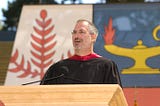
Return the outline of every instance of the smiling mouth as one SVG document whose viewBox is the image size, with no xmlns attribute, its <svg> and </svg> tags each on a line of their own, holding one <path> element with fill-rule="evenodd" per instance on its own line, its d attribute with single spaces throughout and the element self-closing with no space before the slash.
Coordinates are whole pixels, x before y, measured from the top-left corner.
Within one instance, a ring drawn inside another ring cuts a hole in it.
<svg viewBox="0 0 160 106">
<path fill-rule="evenodd" d="M 75 39 L 74 42 L 76 43 L 80 43 L 82 41 L 79 39 Z"/>
<path fill-rule="evenodd" d="M 75 41 L 75 43 L 80 43 L 82 41 Z"/>
</svg>

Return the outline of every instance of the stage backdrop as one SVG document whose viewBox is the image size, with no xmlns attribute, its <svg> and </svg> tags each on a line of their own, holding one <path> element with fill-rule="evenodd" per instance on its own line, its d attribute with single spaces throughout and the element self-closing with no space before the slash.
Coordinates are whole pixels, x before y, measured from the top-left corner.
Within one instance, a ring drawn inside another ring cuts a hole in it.
<svg viewBox="0 0 160 106">
<path fill-rule="evenodd" d="M 159 106 L 160 104 L 158 99 L 160 95 L 159 93 L 160 91 L 160 13 L 159 15 L 160 8 L 159 3 L 149 4 L 119 4 L 97 5 L 35 5 L 29 6 L 25 5 L 22 11 L 11 56 L 7 74 L 5 82 L 5 85 L 20 85 L 29 82 L 34 81 L 41 80 L 48 67 L 53 64 L 59 60 L 69 57 L 74 54 L 71 38 L 71 31 L 73 30 L 76 20 L 82 18 L 87 19 L 94 22 L 99 30 L 99 34 L 94 50 L 101 55 L 107 58 L 114 60 L 117 64 L 119 69 L 119 73 L 122 81 L 123 89 L 127 99 L 129 106 L 133 106 L 135 98 L 139 105 L 137 106 Z"/>
<path fill-rule="evenodd" d="M 160 85 L 160 46 L 160 16 L 159 11 L 160 9 L 159 4 L 130 4 L 126 5 L 121 4 L 113 5 L 62 5 L 24 6 L 22 12 L 16 36 L 8 69 L 5 85 L 20 85 L 23 83 L 36 80 L 40 80 L 43 76 L 49 66 L 57 61 L 68 57 L 74 54 L 72 49 L 71 32 L 77 19 L 84 18 L 93 21 L 99 30 L 99 35 L 96 43 L 94 48 L 96 52 L 107 58 L 114 60 L 118 65 L 120 75 L 122 81 L 123 87 L 159 87 Z"/>
<path fill-rule="evenodd" d="M 18 28 L 15 39 L 11 57 L 9 65 L 8 70 L 7 76 L 5 81 L 5 85 L 20 85 L 25 83 L 42 79 L 42 78 L 48 67 L 52 64 L 53 64 L 59 60 L 66 58 L 74 54 L 71 37 L 71 33 L 74 27 L 76 21 L 81 18 L 84 18 L 89 20 L 92 21 L 92 5 L 68 5 L 70 6 L 64 5 L 47 5 L 27 6 L 27 5 L 23 7 Z"/>
<path fill-rule="evenodd" d="M 93 9 L 94 17 L 93 15 L 94 22 L 100 31 L 98 39 L 95 46 L 95 51 L 105 57 L 110 58 L 115 61 L 118 65 L 119 70 L 121 77 L 122 83 L 124 87 L 135 87 L 133 86 L 142 87 L 160 87 L 160 13 L 159 15 L 160 8 L 159 4 L 116 4 L 112 5 L 95 5 Z"/>
</svg>

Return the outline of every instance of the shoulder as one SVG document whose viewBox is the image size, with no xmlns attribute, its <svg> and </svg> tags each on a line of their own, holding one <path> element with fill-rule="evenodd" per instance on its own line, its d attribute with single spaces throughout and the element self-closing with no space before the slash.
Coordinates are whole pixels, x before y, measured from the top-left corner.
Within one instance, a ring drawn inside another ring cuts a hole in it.
<svg viewBox="0 0 160 106">
<path fill-rule="evenodd" d="M 52 72 L 56 70 L 63 70 L 60 68 L 64 68 L 62 67 L 67 65 L 66 64 L 70 63 L 68 59 L 65 59 L 61 60 L 52 64 L 53 65 L 50 65 L 47 72 Z"/>
<path fill-rule="evenodd" d="M 107 62 L 114 62 L 112 60 L 104 57 L 98 57 L 100 58 L 95 58 L 95 60 L 105 62 L 109 63 Z"/>
<path fill-rule="evenodd" d="M 100 63 L 108 65 L 115 66 L 117 64 L 112 60 L 104 57 L 101 57 L 97 58 L 94 60 Z"/>
<path fill-rule="evenodd" d="M 63 65 L 68 64 L 72 61 L 70 60 L 67 58 L 68 59 L 64 59 L 54 63 L 50 66 L 50 68 L 54 67 L 58 67 Z"/>
</svg>

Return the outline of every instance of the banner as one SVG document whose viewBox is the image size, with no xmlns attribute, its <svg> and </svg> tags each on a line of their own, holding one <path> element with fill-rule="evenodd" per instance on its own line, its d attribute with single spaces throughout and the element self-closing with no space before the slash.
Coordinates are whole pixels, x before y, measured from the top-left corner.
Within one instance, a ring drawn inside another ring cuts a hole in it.
<svg viewBox="0 0 160 106">
<path fill-rule="evenodd" d="M 5 85 L 20 85 L 25 83 L 34 81 L 39 80 L 41 80 L 44 74 L 50 65 L 60 60 L 68 57 L 74 54 L 71 37 L 71 33 L 77 20 L 83 18 L 87 19 L 91 21 L 92 21 L 92 5 L 68 5 L 70 6 L 64 5 L 39 5 L 27 6 L 27 5 L 23 7 L 18 28 L 15 39 L 11 57 L 5 82 Z"/>
<path fill-rule="evenodd" d="M 94 48 L 95 52 L 107 58 L 114 60 L 118 67 L 123 87 L 160 87 L 160 36 L 160 17 L 159 10 L 160 12 L 159 2 L 154 4 L 119 4 L 97 5 L 54 5 L 24 6 L 22 12 L 11 57 L 10 61 L 7 75 L 5 85 L 20 85 L 27 82 L 31 81 L 40 80 L 43 76 L 49 66 L 53 64 L 59 60 L 66 58 L 74 54 L 73 51 L 71 37 L 71 31 L 73 30 L 76 20 L 82 18 L 87 19 L 94 22 L 97 27 L 99 31 L 99 35 Z"/>
<path fill-rule="evenodd" d="M 113 60 L 117 63 L 123 86 L 124 87 L 160 87 L 160 31 L 160 13 L 159 15 L 160 8 L 159 3 L 155 4 L 121 4 L 99 5 L 94 5 L 94 22 L 100 31 L 98 39 L 95 45 L 95 51 L 105 57 Z"/>
</svg>

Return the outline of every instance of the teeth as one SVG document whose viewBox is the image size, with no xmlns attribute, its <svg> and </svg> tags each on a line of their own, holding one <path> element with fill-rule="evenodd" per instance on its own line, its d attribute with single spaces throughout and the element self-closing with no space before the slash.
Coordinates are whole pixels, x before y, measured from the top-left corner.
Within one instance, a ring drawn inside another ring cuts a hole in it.
<svg viewBox="0 0 160 106">
<path fill-rule="evenodd" d="M 75 40 L 75 42 L 80 42 L 80 40 Z"/>
</svg>

